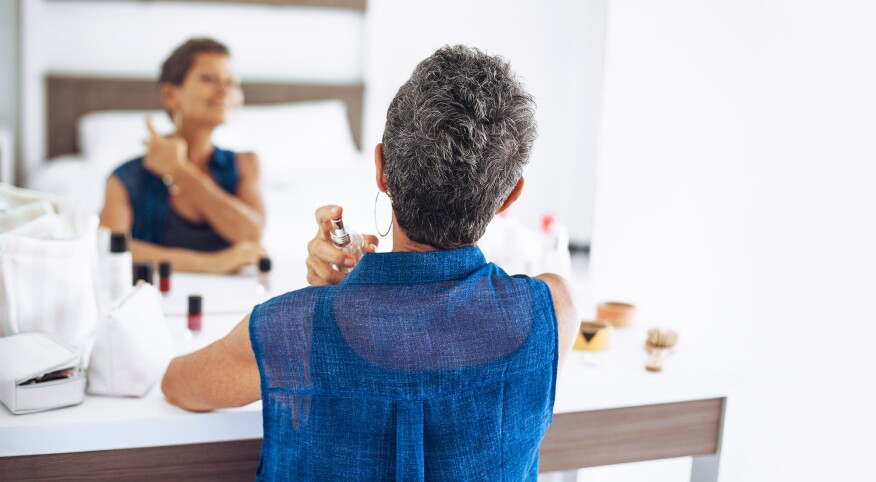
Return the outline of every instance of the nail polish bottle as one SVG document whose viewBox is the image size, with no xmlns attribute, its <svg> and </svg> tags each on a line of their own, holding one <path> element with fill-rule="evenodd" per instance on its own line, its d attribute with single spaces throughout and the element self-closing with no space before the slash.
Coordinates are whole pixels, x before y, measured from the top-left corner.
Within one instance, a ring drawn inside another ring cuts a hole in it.
<svg viewBox="0 0 876 482">
<path fill-rule="evenodd" d="M 149 262 L 138 262 L 134 263 L 133 280 L 133 284 L 136 285 L 138 281 L 143 280 L 150 284 L 154 284 L 154 280 L 153 269 L 154 271 L 153 263 Z"/>
<path fill-rule="evenodd" d="M 168 296 L 170 291 L 171 283 L 170 277 L 171 275 L 171 263 L 167 261 L 162 261 L 159 265 L 159 290 L 164 296 Z"/>
<path fill-rule="evenodd" d="M 258 281 L 259 291 L 262 293 L 266 293 L 270 291 L 270 274 L 272 267 L 271 259 L 267 257 L 261 257 L 258 262 Z"/>
<path fill-rule="evenodd" d="M 357 263 L 364 253 L 364 238 L 359 234 L 355 232 L 346 230 L 342 219 L 331 220 L 332 229 L 330 234 L 334 245 L 348 254 L 353 258 L 354 264 Z M 352 267 L 339 267 L 333 263 L 333 269 L 346 273 L 352 272 Z"/>
<path fill-rule="evenodd" d="M 193 333 L 200 333 L 202 326 L 202 297 L 199 295 L 190 295 L 188 298 L 188 305 L 187 326 L 189 331 Z"/>
</svg>

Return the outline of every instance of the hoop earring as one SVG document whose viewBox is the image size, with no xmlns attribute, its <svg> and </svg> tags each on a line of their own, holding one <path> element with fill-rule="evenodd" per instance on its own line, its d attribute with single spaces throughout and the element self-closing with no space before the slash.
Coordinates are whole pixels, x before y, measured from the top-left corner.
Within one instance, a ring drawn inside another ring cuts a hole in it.
<svg viewBox="0 0 876 482">
<path fill-rule="evenodd" d="M 386 237 L 389 233 L 393 227 L 393 223 L 392 218 L 388 227 L 385 232 L 381 232 L 377 222 L 377 202 L 379 198 L 381 193 L 386 194 L 388 199 L 392 200 L 391 199 L 388 194 L 382 191 L 378 190 L 378 192 L 375 198 L 374 209 L 374 216 L 375 228 L 377 232 L 380 237 Z"/>
</svg>

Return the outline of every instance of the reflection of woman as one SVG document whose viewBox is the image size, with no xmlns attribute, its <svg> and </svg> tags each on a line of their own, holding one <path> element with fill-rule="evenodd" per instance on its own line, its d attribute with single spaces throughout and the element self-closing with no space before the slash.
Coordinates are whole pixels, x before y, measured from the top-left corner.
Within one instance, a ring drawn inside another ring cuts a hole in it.
<svg viewBox="0 0 876 482">
<path fill-rule="evenodd" d="M 211 135 L 242 102 L 242 91 L 229 66 L 229 50 L 223 45 L 211 39 L 192 39 L 176 49 L 163 64 L 160 79 L 160 92 L 163 105 L 174 121 L 177 130 L 169 137 L 158 136 L 147 119 L 150 136 L 145 142 L 147 154 L 118 167 L 107 183 L 105 204 L 101 216 L 101 224 L 116 232 L 130 231 L 132 235 L 131 250 L 135 260 L 170 261 L 177 271 L 230 272 L 244 265 L 254 263 L 262 253 L 259 243 L 264 225 L 264 210 L 260 192 L 258 160 L 254 154 L 225 151 L 212 144 Z"/>
<path fill-rule="evenodd" d="M 337 205 L 318 209 L 319 233 L 309 245 L 308 271 L 310 283 L 326 285 L 288 293 L 255 308 L 227 337 L 201 351 L 173 360 L 161 385 L 170 403 L 193 410 L 238 406 L 263 398 L 264 435 L 259 480 L 536 480 L 539 446 L 551 419 L 557 373 L 576 337 L 576 315 L 566 283 L 557 275 L 511 276 L 485 260 L 476 244 L 492 217 L 510 206 L 522 192 L 522 167 L 528 160 L 535 135 L 534 104 L 503 60 L 462 46 L 443 48 L 422 62 L 398 92 L 389 108 L 382 146 L 375 149 L 377 187 L 392 199 L 394 244 L 392 253 L 367 253 L 347 276 L 329 268 L 331 263 L 342 265 L 346 255 L 329 244 L 328 223 L 342 214 Z"/>
</svg>

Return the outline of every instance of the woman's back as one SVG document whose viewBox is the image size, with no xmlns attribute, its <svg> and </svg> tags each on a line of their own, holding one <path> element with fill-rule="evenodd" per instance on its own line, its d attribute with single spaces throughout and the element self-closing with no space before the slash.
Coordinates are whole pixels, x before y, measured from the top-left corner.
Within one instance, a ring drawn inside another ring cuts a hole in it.
<svg viewBox="0 0 876 482">
<path fill-rule="evenodd" d="M 276 298 L 254 309 L 249 330 L 261 376 L 265 433 L 259 475 L 262 479 L 365 480 L 535 480 L 539 444 L 551 420 L 557 365 L 557 324 L 550 292 L 543 282 L 526 277 L 510 277 L 493 264 L 487 264 L 477 247 L 448 250 L 368 254 L 339 286 L 304 289 Z"/>
</svg>

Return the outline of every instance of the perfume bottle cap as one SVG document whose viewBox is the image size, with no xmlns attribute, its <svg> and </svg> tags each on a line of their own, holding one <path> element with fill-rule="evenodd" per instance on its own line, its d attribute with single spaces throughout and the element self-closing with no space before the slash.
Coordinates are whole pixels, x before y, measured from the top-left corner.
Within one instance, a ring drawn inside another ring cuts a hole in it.
<svg viewBox="0 0 876 482">
<path fill-rule="evenodd" d="M 161 278 L 166 278 L 170 276 L 171 274 L 171 263 L 167 261 L 162 261 L 159 265 L 159 274 Z"/>
<path fill-rule="evenodd" d="M 272 267 L 271 259 L 267 257 L 261 257 L 258 262 L 258 268 L 261 273 L 266 273 L 271 271 Z"/>
<path fill-rule="evenodd" d="M 332 227 L 331 234 L 332 239 L 335 244 L 339 246 L 345 246 L 350 243 L 350 237 L 344 228 L 344 224 L 342 218 L 337 220 L 331 220 Z"/>
<path fill-rule="evenodd" d="M 110 239 L 110 253 L 123 253 L 128 251 L 128 234 L 124 232 L 112 232 Z"/>
<path fill-rule="evenodd" d="M 188 298 L 188 314 L 201 314 L 202 310 L 202 296 L 198 295 L 190 295 Z"/>
</svg>

